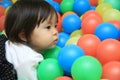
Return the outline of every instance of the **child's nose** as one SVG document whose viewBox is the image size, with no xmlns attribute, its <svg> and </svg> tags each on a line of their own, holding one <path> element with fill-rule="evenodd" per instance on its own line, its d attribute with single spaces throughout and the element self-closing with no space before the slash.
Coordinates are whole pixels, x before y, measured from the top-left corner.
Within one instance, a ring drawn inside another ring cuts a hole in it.
<svg viewBox="0 0 120 80">
<path fill-rule="evenodd" d="M 54 28 L 53 33 L 53 35 L 58 35 L 58 32 L 56 28 Z"/>
</svg>

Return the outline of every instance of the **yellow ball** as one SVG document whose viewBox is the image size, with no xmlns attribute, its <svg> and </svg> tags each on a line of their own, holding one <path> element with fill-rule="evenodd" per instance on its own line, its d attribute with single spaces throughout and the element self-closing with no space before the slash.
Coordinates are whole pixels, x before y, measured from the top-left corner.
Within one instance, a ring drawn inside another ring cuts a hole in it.
<svg viewBox="0 0 120 80">
<path fill-rule="evenodd" d="M 11 6 L 10 6 L 6 8 L 5 13 L 6 14 Z"/>
<path fill-rule="evenodd" d="M 81 37 L 76 36 L 78 37 L 73 37 L 69 39 L 68 40 L 65 45 L 67 45 L 72 44 L 77 45 L 78 39 Z"/>
<path fill-rule="evenodd" d="M 18 0 L 12 0 L 13 4 L 14 3 Z"/>
<path fill-rule="evenodd" d="M 119 11 L 116 9 L 110 9 L 106 10 L 106 11 L 103 16 L 103 21 L 106 22 L 110 21 L 111 20 L 116 20 L 120 21 L 120 11 Z"/>
<path fill-rule="evenodd" d="M 96 10 L 102 17 L 104 13 L 106 10 L 113 8 L 112 7 L 110 4 L 105 3 L 103 3 L 99 4 L 96 8 Z"/>
<path fill-rule="evenodd" d="M 83 35 L 83 34 L 82 30 L 76 30 L 72 32 L 70 36 L 70 38 L 73 37 L 79 37 Z"/>
<path fill-rule="evenodd" d="M 103 0 L 99 0 L 98 3 L 99 4 L 103 3 L 105 1 Z"/>
</svg>

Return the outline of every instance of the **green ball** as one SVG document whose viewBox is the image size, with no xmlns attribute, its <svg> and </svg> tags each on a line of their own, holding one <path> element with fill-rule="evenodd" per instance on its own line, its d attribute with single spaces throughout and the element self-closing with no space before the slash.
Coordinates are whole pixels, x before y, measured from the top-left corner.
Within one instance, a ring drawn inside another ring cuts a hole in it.
<svg viewBox="0 0 120 80">
<path fill-rule="evenodd" d="M 57 59 L 58 55 L 59 51 L 60 53 L 61 48 L 57 46 L 51 49 L 45 50 L 43 55 L 45 59 L 48 58 L 53 58 Z"/>
<path fill-rule="evenodd" d="M 83 56 L 81 57 L 76 60 L 75 61 L 72 66 L 71 71 L 72 76 L 74 80 L 100 80 L 102 73 L 102 66 L 99 61 L 95 58 L 91 56 Z"/>
<path fill-rule="evenodd" d="M 60 5 L 61 12 L 64 13 L 69 11 L 73 11 L 73 6 L 74 0 L 63 0 Z"/>
<path fill-rule="evenodd" d="M 43 60 L 38 66 L 37 70 L 38 80 L 54 80 L 58 77 L 63 76 L 64 72 L 63 70 L 60 66 L 57 60 L 52 58 L 48 58 L 48 59 Z"/>
<path fill-rule="evenodd" d="M 0 30 L 0 35 L 2 35 L 2 32 Z"/>
<path fill-rule="evenodd" d="M 104 2 L 109 4 L 115 9 L 120 10 L 120 0 L 104 0 Z"/>
</svg>

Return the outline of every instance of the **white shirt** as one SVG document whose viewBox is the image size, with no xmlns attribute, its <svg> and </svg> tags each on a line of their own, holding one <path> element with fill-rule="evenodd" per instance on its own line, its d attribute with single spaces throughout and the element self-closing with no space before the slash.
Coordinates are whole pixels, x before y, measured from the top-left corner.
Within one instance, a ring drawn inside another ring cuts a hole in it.
<svg viewBox="0 0 120 80">
<path fill-rule="evenodd" d="M 35 51 L 29 47 L 25 45 L 21 44 L 16 44 L 9 41 L 8 40 L 5 44 L 6 52 L 6 57 L 9 62 L 13 64 L 15 69 L 16 69 L 18 77 L 19 78 L 24 78 L 26 80 L 39 80 L 37 79 L 37 75 L 36 71 L 37 72 L 36 70 L 38 63 L 42 61 L 43 60 L 43 56 L 39 53 Z"/>
</svg>

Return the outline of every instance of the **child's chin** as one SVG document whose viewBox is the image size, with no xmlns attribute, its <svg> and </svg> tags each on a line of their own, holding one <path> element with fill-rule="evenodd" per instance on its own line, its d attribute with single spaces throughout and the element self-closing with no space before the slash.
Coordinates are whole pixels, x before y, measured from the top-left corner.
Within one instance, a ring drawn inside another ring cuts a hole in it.
<svg viewBox="0 0 120 80">
<path fill-rule="evenodd" d="M 57 46 L 55 45 L 53 45 L 48 48 L 51 49 Z"/>
</svg>

